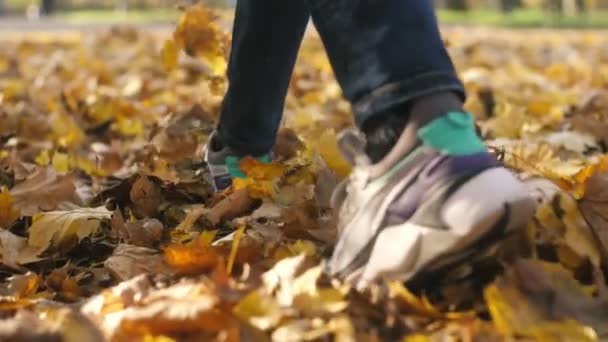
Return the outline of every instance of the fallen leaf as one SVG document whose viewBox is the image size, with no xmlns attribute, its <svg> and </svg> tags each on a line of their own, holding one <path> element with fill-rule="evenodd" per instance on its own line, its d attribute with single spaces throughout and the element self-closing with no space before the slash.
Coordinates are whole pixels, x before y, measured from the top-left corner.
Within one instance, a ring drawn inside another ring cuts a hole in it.
<svg viewBox="0 0 608 342">
<path fill-rule="evenodd" d="M 3 228 L 8 228 L 14 221 L 20 217 L 20 210 L 15 207 L 13 198 L 10 193 L 5 189 L 1 189 L 0 194 L 0 228 L 5 227 Z"/>
<path fill-rule="evenodd" d="M 109 270 L 114 277 L 121 281 L 130 279 L 142 274 L 157 274 L 166 271 L 166 267 L 163 261 L 162 255 L 153 249 L 124 244 L 120 244 L 115 249 L 112 255 L 104 262 L 104 266 Z"/>
<path fill-rule="evenodd" d="M 238 252 L 239 248 L 239 244 L 240 242 L 246 227 L 244 225 L 240 226 L 235 233 L 235 234 L 231 247 L 230 253 L 227 262 L 226 270 L 228 274 L 232 273 L 232 271 L 236 256 Z"/>
<path fill-rule="evenodd" d="M 234 307 L 233 312 L 235 316 L 247 322 L 260 330 L 267 330 L 275 326 L 278 324 L 283 315 L 279 306 L 273 298 L 263 294 L 256 290 L 251 292 L 246 296 Z"/>
<path fill-rule="evenodd" d="M 26 238 L 20 237 L 6 230 L 0 230 L 0 257 L 1 255 L 0 263 L 15 268 L 19 266 L 37 261 L 41 259 L 38 257 L 39 249 L 28 245 L 28 242 Z"/>
<path fill-rule="evenodd" d="M 130 308 L 125 311 L 120 323 L 120 330 L 131 335 L 189 333 L 218 332 L 229 327 L 234 324 L 228 314 L 216 308 L 219 299 L 202 284 L 192 283 L 181 283 L 159 291 L 152 293 L 144 299 L 140 306 Z"/>
<path fill-rule="evenodd" d="M 520 335 L 538 338 L 553 336 L 561 336 L 566 340 L 589 341 L 595 340 L 595 336 L 606 336 L 608 332 L 608 298 L 598 299 L 591 297 L 574 278 L 560 265 L 545 263 L 533 260 L 520 260 L 514 264 L 512 269 L 502 278 L 485 290 L 485 296 L 490 312 L 499 331 L 507 335 Z"/>
<path fill-rule="evenodd" d="M 37 274 L 30 272 L 23 275 L 17 275 L 13 276 L 8 279 L 8 284 L 7 288 L 8 292 L 4 295 L 9 295 L 18 298 L 25 298 L 33 296 L 37 292 L 39 287 L 41 283 L 41 278 Z"/>
<path fill-rule="evenodd" d="M 345 316 L 337 316 L 326 322 L 315 320 L 295 320 L 285 324 L 276 329 L 272 335 L 272 340 L 277 342 L 298 341 L 316 341 L 324 338 L 328 338 L 328 335 L 333 335 L 334 340 L 344 342 L 351 341 L 355 341 L 355 328 L 349 318 Z"/>
<path fill-rule="evenodd" d="M 173 35 L 178 47 L 183 48 L 190 55 L 204 57 L 216 75 L 220 75 L 224 73 L 227 65 L 225 60 L 226 42 L 225 33 L 220 29 L 215 21 L 216 16 L 212 11 L 200 5 L 190 6 L 183 14 Z"/>
<path fill-rule="evenodd" d="M 75 239 L 78 243 L 84 238 L 96 232 L 99 227 L 102 220 L 109 220 L 112 213 L 104 207 L 96 208 L 80 208 L 67 211 L 53 211 L 36 214 L 33 218 L 33 222 L 29 229 L 29 237 L 28 241 L 29 245 L 36 248 L 41 252 L 45 251 L 51 244 L 57 247 L 61 247 L 64 244 L 73 242 Z"/>
<path fill-rule="evenodd" d="M 207 219 L 211 222 L 212 225 L 216 225 L 222 221 L 234 219 L 234 218 L 246 215 L 254 210 L 257 203 L 255 199 L 251 198 L 247 189 L 241 189 L 234 192 L 222 200 L 212 208 L 207 215 Z"/>
<path fill-rule="evenodd" d="M 0 322 L 0 340 L 9 342 L 34 341 L 39 341 L 58 342 L 63 341 L 61 334 L 58 330 L 39 317 L 35 313 L 28 311 L 22 310 L 14 317 L 10 317 L 1 321 Z"/>
<path fill-rule="evenodd" d="M 592 148 L 597 148 L 598 146 L 595 140 L 591 135 L 568 131 L 561 131 L 563 132 L 558 132 L 547 135 L 544 139 L 546 141 L 550 144 L 554 146 L 563 148 L 570 151 L 578 153 L 583 153 L 588 150 Z"/>
<path fill-rule="evenodd" d="M 160 242 L 163 236 L 164 227 L 161 221 L 154 219 L 146 218 L 142 220 L 134 222 L 129 222 L 125 223 L 120 211 L 115 211 L 112 217 L 112 229 L 115 236 L 126 241 L 129 245 L 130 244 L 142 247 L 153 247 Z"/>
<path fill-rule="evenodd" d="M 277 134 L 275 144 L 273 148 L 273 156 L 278 159 L 283 160 L 287 160 L 295 157 L 298 151 L 304 148 L 304 144 L 298 137 L 295 131 L 289 128 L 285 128 L 280 130 Z"/>
<path fill-rule="evenodd" d="M 187 246 L 176 244 L 170 245 L 164 249 L 164 259 L 168 266 L 177 273 L 183 275 L 188 275 L 199 274 L 206 271 L 212 270 L 220 261 L 220 257 L 216 249 L 208 243 L 211 241 L 203 240 L 196 240 Z"/>
<path fill-rule="evenodd" d="M 59 204 L 66 202 L 70 202 L 76 204 L 83 204 L 77 195 L 74 180 L 69 176 L 60 175 L 52 168 L 47 167 L 39 169 L 22 182 L 15 185 L 11 190 L 11 196 L 13 197 L 15 206 L 21 210 L 22 215 L 31 216 L 42 211 L 56 210 Z"/>
<path fill-rule="evenodd" d="M 312 256 L 316 255 L 316 248 L 313 242 L 303 240 L 298 240 L 291 244 L 285 245 L 280 247 L 275 251 L 274 258 L 277 261 L 287 258 L 296 256 L 302 254 L 308 256 Z"/>
<path fill-rule="evenodd" d="M 140 176 L 133 184 L 129 193 L 130 199 L 133 204 L 133 211 L 136 217 L 140 218 L 149 217 L 154 217 L 158 211 L 162 200 L 162 194 L 159 186 L 147 176 Z"/>
<path fill-rule="evenodd" d="M 608 218 L 605 214 L 608 209 L 608 173 L 596 173 L 586 180 L 585 185 L 586 190 L 583 196 L 578 203 L 581 212 L 589 226 L 591 232 L 601 256 L 604 269 L 608 271 Z"/>
</svg>

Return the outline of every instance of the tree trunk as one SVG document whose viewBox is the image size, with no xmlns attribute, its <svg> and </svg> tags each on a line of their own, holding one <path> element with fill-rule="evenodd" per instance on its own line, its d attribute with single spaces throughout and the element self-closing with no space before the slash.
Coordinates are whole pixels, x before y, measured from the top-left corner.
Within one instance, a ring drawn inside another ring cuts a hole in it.
<svg viewBox="0 0 608 342">
<path fill-rule="evenodd" d="M 466 10 L 468 9 L 467 2 L 466 0 L 447 0 L 446 2 L 446 6 L 448 9 L 457 10 Z M 407 0 L 410 1 L 416 1 L 414 0 Z"/>
<path fill-rule="evenodd" d="M 45 16 L 47 16 L 53 13 L 54 12 L 56 3 L 55 0 L 42 0 L 41 5 L 41 14 Z"/>
<path fill-rule="evenodd" d="M 514 10 L 514 9 L 522 6 L 522 1 L 520 0 L 502 0 L 501 3 L 501 10 L 506 13 L 508 13 Z"/>
</svg>

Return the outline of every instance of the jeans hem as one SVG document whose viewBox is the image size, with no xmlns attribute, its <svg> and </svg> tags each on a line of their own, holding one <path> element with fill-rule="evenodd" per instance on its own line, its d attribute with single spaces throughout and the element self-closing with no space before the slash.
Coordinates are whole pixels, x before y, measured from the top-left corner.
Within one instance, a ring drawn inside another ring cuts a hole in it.
<svg viewBox="0 0 608 342">
<path fill-rule="evenodd" d="M 466 93 L 464 87 L 456 75 L 452 73 L 438 72 L 431 72 L 422 74 L 406 80 L 386 84 L 380 87 L 361 99 L 354 101 L 352 108 L 355 115 L 355 122 L 358 127 L 362 127 L 365 122 L 372 116 L 383 113 L 393 108 L 404 104 L 414 99 L 439 92 L 452 91 L 456 93 L 464 103 L 466 97 Z"/>
<path fill-rule="evenodd" d="M 235 152 L 240 156 L 244 156 L 248 155 L 256 157 L 261 156 L 270 152 L 272 149 L 273 142 L 269 148 L 261 148 L 250 143 L 244 142 L 222 128 L 222 126 L 220 126 L 216 129 L 223 144 Z"/>
</svg>

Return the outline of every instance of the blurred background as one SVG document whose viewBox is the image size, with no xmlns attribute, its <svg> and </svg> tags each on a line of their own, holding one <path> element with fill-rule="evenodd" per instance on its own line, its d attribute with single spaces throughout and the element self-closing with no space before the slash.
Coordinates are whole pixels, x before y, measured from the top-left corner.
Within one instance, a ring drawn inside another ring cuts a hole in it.
<svg viewBox="0 0 608 342">
<path fill-rule="evenodd" d="M 445 24 L 461 24 L 534 27 L 538 26 L 565 27 L 608 27 L 608 0 L 423 0 L 433 2 L 437 8 L 440 21 Z M 19 18 L 30 20 L 53 20 L 82 23 L 95 22 L 170 22 L 175 20 L 178 14 L 177 1 L 173 0 L 0 0 L 0 21 L 15 20 Z M 236 0 L 206 0 L 209 5 L 227 8 L 234 6 Z"/>
</svg>

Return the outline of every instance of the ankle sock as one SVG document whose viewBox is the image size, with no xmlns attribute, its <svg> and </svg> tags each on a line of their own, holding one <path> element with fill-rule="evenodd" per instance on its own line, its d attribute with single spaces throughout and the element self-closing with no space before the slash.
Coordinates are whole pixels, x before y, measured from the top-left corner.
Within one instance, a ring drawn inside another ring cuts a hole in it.
<svg viewBox="0 0 608 342">
<path fill-rule="evenodd" d="M 366 147 L 366 153 L 373 163 L 380 162 L 395 145 L 407 125 L 414 125 L 420 129 L 451 112 L 458 112 L 462 113 L 462 101 L 456 94 L 449 92 L 443 92 L 422 97 L 388 112 L 372 117 L 363 125 L 362 129 L 366 137 L 367 142 Z M 441 124 L 443 128 L 440 130 L 434 126 L 431 132 L 448 132 L 453 135 L 454 130 L 447 130 L 444 126 L 450 126 L 449 121 L 448 124 Z M 408 146 L 416 146 L 421 137 L 416 134 L 410 136 L 405 138 L 413 141 Z M 425 135 L 427 140 L 435 141 L 437 138 L 437 133 L 427 133 Z M 446 137 L 450 142 L 452 137 Z M 463 130 L 460 130 L 458 134 L 462 134 Z M 458 122 L 458 118 L 454 119 Z M 446 144 L 439 144 L 443 146 Z"/>
<path fill-rule="evenodd" d="M 422 143 L 448 155 L 467 155 L 486 151 L 486 147 L 484 143 L 477 134 L 473 118 L 470 114 L 462 112 L 449 112 L 425 125 L 418 130 L 418 136 Z"/>
</svg>

